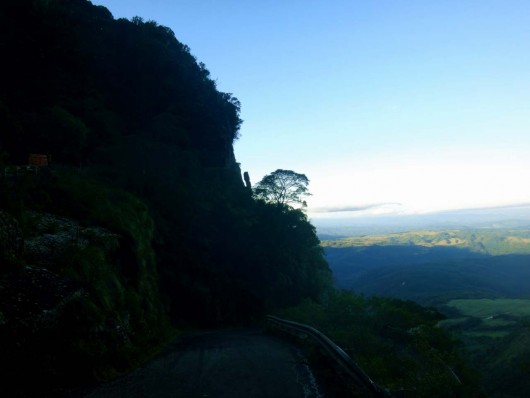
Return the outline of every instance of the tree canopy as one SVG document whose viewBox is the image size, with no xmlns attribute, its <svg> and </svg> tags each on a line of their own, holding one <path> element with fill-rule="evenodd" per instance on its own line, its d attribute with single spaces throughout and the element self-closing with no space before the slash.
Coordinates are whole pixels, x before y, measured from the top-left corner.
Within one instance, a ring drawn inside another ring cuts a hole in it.
<svg viewBox="0 0 530 398">
<path fill-rule="evenodd" d="M 297 173 L 291 170 L 276 169 L 277 170 L 265 176 L 254 188 L 254 196 L 258 199 L 263 200 L 267 202 L 290 206 L 295 205 L 308 206 L 304 198 L 311 195 L 308 191 L 308 187 L 309 181 L 306 175 Z"/>
</svg>

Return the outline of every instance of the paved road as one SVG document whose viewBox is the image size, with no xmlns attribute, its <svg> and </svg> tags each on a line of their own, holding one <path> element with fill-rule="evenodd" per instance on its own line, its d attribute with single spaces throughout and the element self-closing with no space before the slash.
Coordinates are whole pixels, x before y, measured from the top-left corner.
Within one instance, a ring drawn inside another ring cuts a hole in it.
<svg viewBox="0 0 530 398">
<path fill-rule="evenodd" d="M 265 334 L 260 330 L 238 329 L 194 334 L 177 340 L 166 353 L 154 360 L 144 367 L 114 382 L 100 386 L 85 397 L 90 398 L 110 398 L 125 397 L 129 398 L 170 397 L 201 398 L 318 398 L 322 397 L 313 375 L 299 350 L 281 339 Z"/>
</svg>

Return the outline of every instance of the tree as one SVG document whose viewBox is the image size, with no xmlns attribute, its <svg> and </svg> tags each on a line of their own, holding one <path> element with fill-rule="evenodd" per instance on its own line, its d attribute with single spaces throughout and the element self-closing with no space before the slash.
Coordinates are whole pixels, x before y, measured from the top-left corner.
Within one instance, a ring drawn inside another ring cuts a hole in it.
<svg viewBox="0 0 530 398">
<path fill-rule="evenodd" d="M 285 170 L 279 169 L 267 175 L 254 187 L 254 196 L 259 199 L 272 203 L 291 206 L 297 204 L 303 207 L 308 206 L 304 198 L 311 195 L 308 191 L 309 180 L 304 174 L 300 174 L 290 170 Z"/>
</svg>

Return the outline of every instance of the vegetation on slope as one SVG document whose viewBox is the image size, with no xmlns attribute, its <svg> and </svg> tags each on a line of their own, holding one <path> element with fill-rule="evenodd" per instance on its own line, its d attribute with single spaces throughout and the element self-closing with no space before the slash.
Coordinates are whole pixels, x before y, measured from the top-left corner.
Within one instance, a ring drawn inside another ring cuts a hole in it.
<svg viewBox="0 0 530 398">
<path fill-rule="evenodd" d="M 436 231 L 413 231 L 405 233 L 356 237 L 324 243 L 326 256 L 338 285 L 360 293 L 412 300 L 425 305 L 433 305 L 448 318 L 439 322 L 439 326 L 450 332 L 463 342 L 463 351 L 475 368 L 480 371 L 482 385 L 489 397 L 514 397 L 527 396 L 530 390 L 527 380 L 529 368 L 527 359 L 528 319 L 530 288 L 528 281 L 530 277 L 528 240 L 530 236 L 528 228 L 515 228 Z"/>
<path fill-rule="evenodd" d="M 464 361 L 459 351 L 459 342 L 436 324 L 445 317 L 434 309 L 422 307 L 413 302 L 387 298 L 367 298 L 348 292 L 337 292 L 320 304 L 307 300 L 297 307 L 281 311 L 280 316 L 315 326 L 339 344 L 377 384 L 391 390 L 403 390 L 420 397 L 481 396 L 476 375 Z"/>
<path fill-rule="evenodd" d="M 490 397 L 516 397 L 527 396 L 530 389 L 529 377 L 530 370 L 529 353 L 530 323 L 530 299 L 503 299 L 458 299 L 449 301 L 441 310 L 449 317 L 439 324 L 451 332 L 465 343 L 471 361 L 483 376 L 482 380 L 485 389 Z"/>
</svg>

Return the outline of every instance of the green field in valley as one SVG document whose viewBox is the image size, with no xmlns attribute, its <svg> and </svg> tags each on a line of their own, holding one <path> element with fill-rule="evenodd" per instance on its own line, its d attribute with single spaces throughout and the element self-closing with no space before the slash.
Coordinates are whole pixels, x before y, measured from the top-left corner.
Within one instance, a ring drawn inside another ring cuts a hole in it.
<svg viewBox="0 0 530 398">
<path fill-rule="evenodd" d="M 527 318 L 530 318 L 530 300 L 526 299 L 508 299 L 504 298 L 494 299 L 485 299 L 454 299 L 449 301 L 445 306 L 451 310 L 447 311 L 449 318 L 440 322 L 440 326 L 455 332 L 463 337 L 472 338 L 478 338 L 485 337 L 495 339 L 507 336 L 523 324 Z"/>
<path fill-rule="evenodd" d="M 448 318 L 438 323 L 440 327 L 450 331 L 465 344 L 463 346 L 469 358 L 474 365 L 481 373 L 483 385 L 490 397 L 525 397 L 530 389 L 530 317 L 530 299 L 515 299 L 499 298 L 497 299 L 454 299 L 449 301 L 444 308 Z"/>
<path fill-rule="evenodd" d="M 455 299 L 448 302 L 448 306 L 456 307 L 463 315 L 488 319 L 503 315 L 508 315 L 518 317 L 530 316 L 530 300 L 526 299 Z"/>
</svg>

